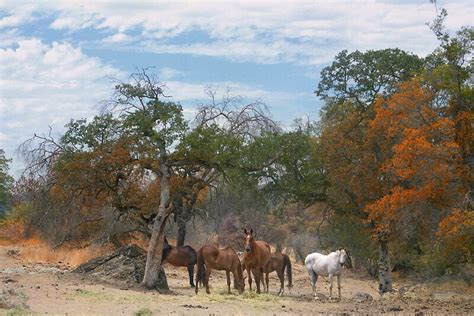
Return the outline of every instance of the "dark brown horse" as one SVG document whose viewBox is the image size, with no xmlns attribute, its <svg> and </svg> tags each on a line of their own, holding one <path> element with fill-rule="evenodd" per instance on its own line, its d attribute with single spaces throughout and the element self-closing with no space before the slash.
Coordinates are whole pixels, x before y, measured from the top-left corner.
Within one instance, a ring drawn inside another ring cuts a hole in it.
<svg viewBox="0 0 474 316">
<path fill-rule="evenodd" d="M 253 230 L 247 231 L 247 229 L 244 229 L 245 237 L 245 246 L 244 259 L 248 274 L 248 279 L 250 290 L 252 282 L 251 274 L 253 273 L 255 280 L 257 289 L 257 293 L 261 293 L 260 288 L 260 283 L 263 278 L 263 273 L 265 273 L 266 291 L 268 291 L 269 276 L 268 278 L 271 262 L 271 253 L 269 244 L 264 241 L 256 241 L 253 235 Z"/>
<path fill-rule="evenodd" d="M 227 278 L 228 292 L 230 295 L 230 273 L 232 272 L 234 279 L 234 284 L 237 288 L 240 295 L 244 290 L 244 285 L 245 287 L 241 263 L 238 256 L 232 247 L 228 246 L 220 249 L 213 245 L 206 244 L 197 251 L 197 264 L 196 283 L 195 292 L 198 293 L 198 285 L 201 281 L 206 288 L 206 292 L 210 295 L 209 284 L 209 278 L 213 269 L 218 270 L 225 270 Z"/>
<path fill-rule="evenodd" d="M 264 271 L 270 273 L 276 271 L 280 282 L 280 289 L 278 293 L 279 296 L 282 296 L 284 292 L 284 272 L 286 268 L 286 270 L 288 281 L 288 286 L 289 290 L 292 286 L 292 268 L 290 259 L 288 255 L 284 254 L 279 251 L 277 251 L 271 254 L 271 264 L 268 271 Z M 242 263 L 243 270 L 246 270 L 245 260 L 243 258 Z M 261 283 L 265 288 L 265 285 L 262 278 Z"/>
<path fill-rule="evenodd" d="M 187 267 L 191 287 L 195 286 L 193 281 L 194 271 L 194 267 L 197 262 L 197 254 L 195 250 L 190 246 L 183 246 L 177 247 L 169 244 L 165 236 L 162 255 L 162 263 L 165 262 L 175 266 L 180 266 Z"/>
</svg>

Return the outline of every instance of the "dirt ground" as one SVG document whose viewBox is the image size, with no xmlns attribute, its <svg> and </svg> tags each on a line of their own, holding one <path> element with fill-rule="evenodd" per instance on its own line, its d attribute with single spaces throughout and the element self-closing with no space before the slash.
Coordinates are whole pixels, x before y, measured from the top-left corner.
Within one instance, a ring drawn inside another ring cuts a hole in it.
<svg viewBox="0 0 474 316">
<path fill-rule="evenodd" d="M 103 283 L 86 276 L 70 272 L 72 267 L 59 263 L 51 264 L 28 262 L 20 258 L 22 249 L 14 246 L 0 246 L 0 280 L 2 288 L 0 292 L 0 310 L 1 314 L 80 315 L 150 315 L 149 311 L 154 315 L 286 315 L 329 314 L 449 314 L 474 314 L 474 289 L 461 280 L 453 280 L 440 282 L 422 283 L 399 279 L 394 282 L 395 291 L 381 298 L 377 292 L 377 282 L 365 276 L 362 271 L 344 270 L 342 282 L 342 301 L 328 300 L 329 284 L 325 278 L 319 278 L 317 290 L 321 300 L 312 301 L 309 279 L 303 265 L 293 262 L 293 287 L 290 291 L 286 290 L 283 297 L 276 296 L 280 284 L 275 273 L 271 274 L 270 285 L 270 293 L 257 295 L 246 288 L 244 295 L 238 295 L 234 289 L 231 294 L 227 294 L 225 273 L 214 271 L 211 276 L 211 295 L 201 290 L 197 296 L 188 285 L 187 270 L 183 268 L 165 267 L 171 292 L 167 294 L 160 294 L 155 291 L 145 291 L 136 286 L 129 287 Z M 369 294 L 374 300 L 363 301 L 359 292 Z"/>
</svg>

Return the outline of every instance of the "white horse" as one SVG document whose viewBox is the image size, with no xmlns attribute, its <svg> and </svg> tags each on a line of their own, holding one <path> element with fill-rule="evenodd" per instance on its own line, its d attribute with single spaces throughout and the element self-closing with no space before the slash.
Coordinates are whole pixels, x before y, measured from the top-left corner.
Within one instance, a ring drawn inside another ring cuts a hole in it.
<svg viewBox="0 0 474 316">
<path fill-rule="evenodd" d="M 311 280 L 313 295 L 315 300 L 317 299 L 316 292 L 316 283 L 319 275 L 324 276 L 329 276 L 330 286 L 330 294 L 329 298 L 332 298 L 333 277 L 337 275 L 337 280 L 339 299 L 341 299 L 341 288 L 340 277 L 342 270 L 342 268 L 346 261 L 348 256 L 345 250 L 341 249 L 326 255 L 318 253 L 312 253 L 306 256 L 305 261 L 305 265 L 308 272 L 310 276 Z"/>
</svg>

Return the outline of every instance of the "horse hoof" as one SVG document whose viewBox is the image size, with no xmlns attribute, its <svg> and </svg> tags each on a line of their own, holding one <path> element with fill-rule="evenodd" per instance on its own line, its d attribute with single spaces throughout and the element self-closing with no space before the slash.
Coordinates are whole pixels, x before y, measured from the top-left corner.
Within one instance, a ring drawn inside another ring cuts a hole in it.
<svg viewBox="0 0 474 316">
<path fill-rule="evenodd" d="M 195 288 L 195 285 L 191 285 L 191 288 Z"/>
</svg>

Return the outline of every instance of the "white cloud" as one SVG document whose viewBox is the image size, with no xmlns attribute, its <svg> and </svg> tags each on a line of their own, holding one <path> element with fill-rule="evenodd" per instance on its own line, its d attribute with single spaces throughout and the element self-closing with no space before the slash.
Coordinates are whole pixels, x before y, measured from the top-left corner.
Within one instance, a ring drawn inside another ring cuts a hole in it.
<svg viewBox="0 0 474 316">
<path fill-rule="evenodd" d="M 224 57 L 236 61 L 250 61 L 261 63 L 289 62 L 303 64 L 316 64 L 331 60 L 335 53 L 343 49 L 358 50 L 397 47 L 423 55 L 428 53 L 438 44 L 425 23 L 435 18 L 435 7 L 429 1 L 417 2 L 367 1 L 233 1 L 189 1 L 185 2 L 163 1 L 156 2 L 102 1 L 81 3 L 75 1 L 30 3 L 22 5 L 28 9 L 22 13 L 14 7 L 10 8 L 12 14 L 3 18 L 4 24 L 15 25 L 31 17 L 32 8 L 42 12 L 56 12 L 57 16 L 49 27 L 73 32 L 85 28 L 112 31 L 114 35 L 104 35 L 103 42 L 108 43 L 125 43 L 131 39 L 130 32 L 139 30 L 143 40 L 134 43 L 138 48 L 154 51 Z M 474 7 L 472 1 L 460 0 L 454 2 L 438 1 L 438 6 L 447 8 L 449 13 L 446 24 L 452 31 L 473 23 Z M 198 30 L 208 35 L 209 40 L 192 43 L 176 44 L 170 40 L 180 34 Z"/>
<path fill-rule="evenodd" d="M 0 19 L 0 29 L 7 28 L 16 27 L 26 23 L 34 20 L 33 12 L 35 8 L 28 5 L 17 5 L 15 6 L 6 6 L 3 8 L 7 10 L 6 15 Z M 4 6 L 0 5 L 0 9 Z"/>
<path fill-rule="evenodd" d="M 119 43 L 128 42 L 132 40 L 132 37 L 124 33 L 120 33 L 120 32 L 105 38 L 102 40 L 106 43 Z"/>
<path fill-rule="evenodd" d="M 422 3 L 398 3 L 379 1 L 324 1 L 302 2 L 260 1 L 227 2 L 207 1 L 182 3 L 170 2 L 149 3 L 133 5 L 124 3 L 115 5 L 99 4 L 84 6 L 79 11 L 63 10 L 59 19 L 67 18 L 76 21 L 68 24 L 70 30 L 92 24 L 97 28 L 114 29 L 124 33 L 138 27 L 148 40 L 145 47 L 156 52 L 178 53 L 225 57 L 235 61 L 253 61 L 259 63 L 269 63 L 286 62 L 310 64 L 328 61 L 341 49 L 375 49 L 395 46 L 423 55 L 428 53 L 438 44 L 425 23 L 431 21 L 435 16 L 434 6 L 427 1 Z M 447 25 L 453 29 L 472 23 L 473 5 L 465 0 L 457 3 L 445 3 L 450 13 Z M 174 44 L 161 40 L 194 30 L 204 31 L 212 40 L 189 44 Z"/>
<path fill-rule="evenodd" d="M 16 48 L 10 48 L 0 49 L 0 109 L 2 132 L 0 139 L 0 147 L 4 148 L 11 157 L 17 146 L 34 133 L 46 133 L 49 124 L 58 132 L 63 131 L 63 126 L 72 118 L 92 117 L 97 111 L 92 107 L 100 101 L 111 95 L 110 83 L 106 77 L 110 75 L 121 75 L 117 69 L 102 63 L 99 59 L 86 56 L 81 50 L 67 43 L 59 43 L 55 42 L 49 45 L 35 38 L 19 41 Z"/>
<path fill-rule="evenodd" d="M 186 74 L 185 73 L 179 70 L 172 68 L 168 67 L 164 67 L 160 69 L 158 73 L 158 78 L 163 81 L 174 79 L 179 78 L 177 77 L 182 77 Z"/>
</svg>

